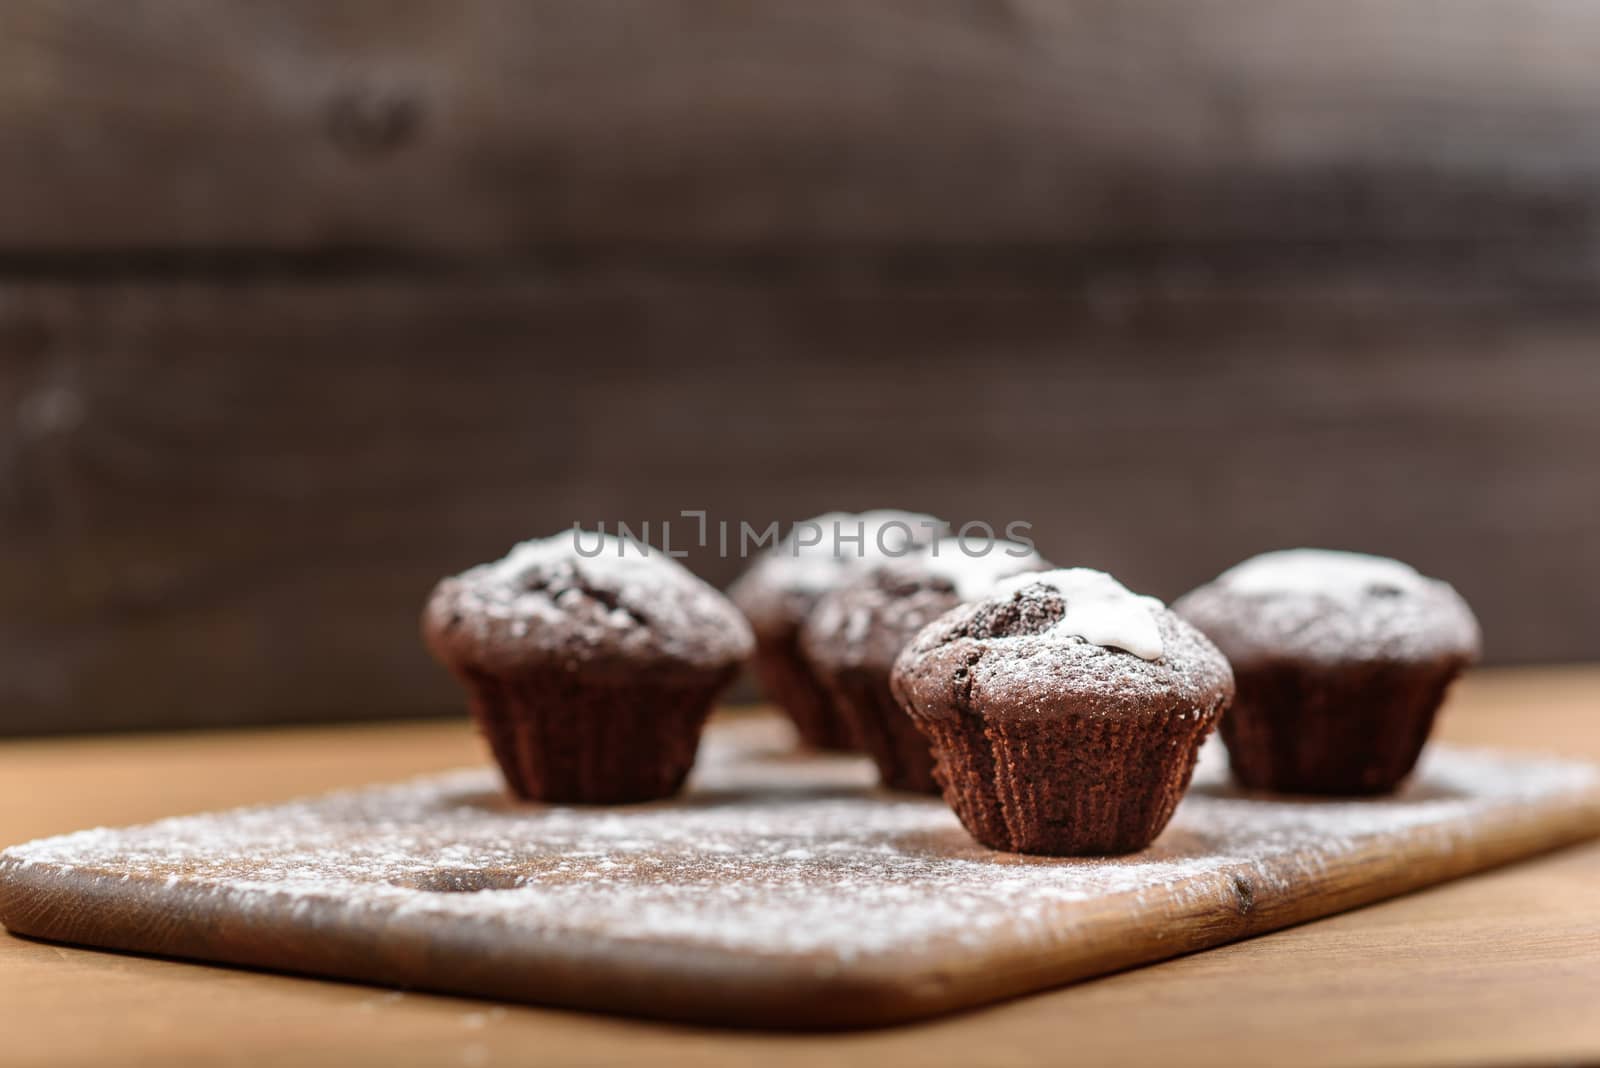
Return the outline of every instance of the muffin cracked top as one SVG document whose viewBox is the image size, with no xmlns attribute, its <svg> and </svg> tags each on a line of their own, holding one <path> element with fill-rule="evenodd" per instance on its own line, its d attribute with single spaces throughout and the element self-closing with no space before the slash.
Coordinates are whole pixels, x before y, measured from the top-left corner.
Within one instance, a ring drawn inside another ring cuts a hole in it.
<svg viewBox="0 0 1600 1068">
<path fill-rule="evenodd" d="M 875 565 L 820 599 L 804 626 L 804 646 L 811 657 L 838 669 L 867 668 L 887 674 L 904 645 L 925 626 L 958 604 L 983 598 L 1002 580 L 1022 573 L 1042 571 L 1049 566 L 1035 550 L 1021 543 L 998 539 L 981 540 L 952 537 L 941 539 L 909 556 Z"/>
<path fill-rule="evenodd" d="M 1243 663 L 1289 657 L 1327 663 L 1381 660 L 1409 662 L 1442 659 L 1476 660 L 1482 642 L 1477 621 L 1467 604 L 1449 583 L 1426 577 L 1400 561 L 1358 553 L 1310 549 L 1269 552 L 1244 561 L 1176 601 L 1172 609 L 1204 631 L 1236 661 Z"/>
<path fill-rule="evenodd" d="M 619 663 L 717 669 L 747 658 L 754 643 L 748 624 L 728 600 L 665 553 L 633 541 L 606 535 L 570 531 L 516 545 L 504 559 L 475 567 L 438 583 L 424 612 L 424 628 L 433 647 L 489 671 L 512 669 L 532 658 L 557 659 L 574 668 Z"/>
<path fill-rule="evenodd" d="M 898 698 L 921 708 L 954 707 L 1019 718 L 1049 716 L 1067 700 L 1078 710 L 1130 715 L 1210 710 L 1233 695 L 1233 676 L 1227 660 L 1206 637 L 1153 598 L 1133 594 L 1105 572 L 1076 568 L 1020 575 L 1002 581 L 989 599 L 957 607 L 919 632 L 895 661 L 893 684 Z"/>
<path fill-rule="evenodd" d="M 727 592 L 764 641 L 795 633 L 823 594 L 854 579 L 866 569 L 901 557 L 929 544 L 946 529 L 946 523 L 929 515 L 895 510 L 877 510 L 860 513 L 829 512 L 801 522 L 781 543 L 761 555 Z M 821 535 L 813 544 L 808 535 L 815 529 Z M 807 536 L 799 536 L 803 527 Z"/>
</svg>

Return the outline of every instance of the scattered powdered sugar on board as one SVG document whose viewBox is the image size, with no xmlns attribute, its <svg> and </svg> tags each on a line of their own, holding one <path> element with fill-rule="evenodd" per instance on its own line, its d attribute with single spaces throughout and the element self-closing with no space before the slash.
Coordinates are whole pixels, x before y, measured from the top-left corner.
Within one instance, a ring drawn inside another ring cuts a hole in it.
<svg viewBox="0 0 1600 1068">
<path fill-rule="evenodd" d="M 979 947 L 997 938 L 1047 946 L 1072 937 L 1075 905 L 1122 894 L 1163 909 L 1208 908 L 1245 880 L 1256 895 L 1293 895 L 1303 883 L 1389 838 L 1426 833 L 1443 845 L 1469 837 L 1475 818 L 1598 787 L 1596 770 L 1581 764 L 1433 747 L 1415 783 L 1395 799 L 1323 802 L 1245 798 L 1226 786 L 1222 754 L 1212 745 L 1204 752 L 1195 787 L 1155 847 L 1125 858 L 1062 860 L 996 854 L 973 844 L 939 800 L 878 792 L 865 758 L 799 756 L 786 726 L 770 718 L 712 725 L 690 795 L 679 801 L 617 808 L 544 807 L 507 802 L 492 770 L 470 770 L 286 804 L 174 819 L 125 830 L 97 829 L 22 845 L 0 853 L 0 881 L 17 874 L 157 885 L 172 895 L 161 911 L 173 923 L 201 898 L 245 915 L 336 909 L 320 923 L 449 921 L 603 947 L 627 943 L 685 946 L 732 953 L 799 957 L 822 972 L 876 955 L 943 947 Z"/>
</svg>

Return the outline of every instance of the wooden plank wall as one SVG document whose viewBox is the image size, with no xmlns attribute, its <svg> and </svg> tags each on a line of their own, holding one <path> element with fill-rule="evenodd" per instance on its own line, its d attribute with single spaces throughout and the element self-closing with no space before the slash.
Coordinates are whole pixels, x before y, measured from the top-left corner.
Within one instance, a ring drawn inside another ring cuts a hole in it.
<svg viewBox="0 0 1600 1068">
<path fill-rule="evenodd" d="M 1264 2 L 752 4 L 690 2 L 121 3 L 15 1 L 0 12 L 0 463 L 0 733 L 422 715 L 453 710 L 456 698 L 415 642 L 415 614 L 432 579 L 571 521 L 658 521 L 698 507 L 732 521 L 790 520 L 832 507 L 915 506 L 961 520 L 1028 520 L 1043 551 L 1169 598 L 1251 551 L 1296 543 L 1397 554 L 1456 582 L 1480 611 L 1495 661 L 1553 661 L 1600 656 L 1600 360 L 1597 213 L 1600 11 L 1574 4 Z M 739 565 L 702 551 L 689 562 L 719 583 Z"/>
</svg>

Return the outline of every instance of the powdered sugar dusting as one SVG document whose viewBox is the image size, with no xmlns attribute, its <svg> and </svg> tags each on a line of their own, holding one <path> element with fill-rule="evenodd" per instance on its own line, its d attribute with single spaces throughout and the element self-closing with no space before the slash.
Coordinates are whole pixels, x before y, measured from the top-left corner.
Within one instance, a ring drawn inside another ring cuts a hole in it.
<svg viewBox="0 0 1600 1068">
<path fill-rule="evenodd" d="M 1031 581 L 1039 576 L 1030 573 L 1000 583 L 1013 592 L 959 606 L 925 626 L 900 653 L 892 670 L 897 697 L 914 705 L 940 702 L 953 684 L 966 686 L 968 706 L 987 715 L 1051 716 L 1065 705 L 1142 715 L 1157 711 L 1200 718 L 1214 717 L 1235 691 L 1230 663 L 1205 635 L 1151 598 L 1121 593 L 1141 603 L 1127 607 L 1130 612 L 1149 613 L 1158 632 L 1161 656 L 1151 660 L 1108 644 L 1103 646 L 1059 625 L 1071 607 L 1056 585 Z"/>
<path fill-rule="evenodd" d="M 1174 610 L 1202 629 L 1232 658 L 1248 661 L 1258 657 L 1303 656 L 1312 660 L 1374 659 L 1421 660 L 1448 656 L 1468 662 L 1476 658 L 1480 637 L 1477 622 L 1467 604 L 1448 583 L 1426 577 L 1400 561 L 1358 553 L 1303 548 L 1270 552 L 1246 560 L 1175 602 Z"/>
<path fill-rule="evenodd" d="M 813 670 L 823 677 L 840 668 L 868 666 L 887 675 L 899 651 L 922 628 L 955 605 L 980 599 L 991 592 L 1000 580 L 1023 571 L 1040 571 L 1048 566 L 1035 550 L 1011 540 L 944 538 L 905 558 L 880 564 L 820 597 L 802 625 L 801 647 Z"/>
<path fill-rule="evenodd" d="M 1600 781 L 1589 766 L 1435 747 L 1426 755 L 1417 781 L 1396 799 L 1330 802 L 1248 799 L 1229 790 L 1215 746 L 1204 754 L 1194 789 L 1157 845 L 1131 858 L 1060 860 L 995 854 L 973 844 L 941 801 L 875 792 L 873 767 L 861 757 L 797 757 L 787 726 L 765 719 L 712 726 L 691 795 L 683 801 L 619 808 L 545 807 L 507 803 L 491 770 L 477 769 L 301 802 L 170 820 L 126 830 L 95 830 L 31 843 L 0 853 L 0 877 L 50 878 L 69 871 L 103 881 L 162 887 L 164 914 L 180 922 L 187 901 L 224 902 L 230 910 L 337 908 L 337 916 L 425 923 L 432 918 L 599 946 L 631 942 L 685 946 L 740 954 L 803 955 L 823 969 L 887 953 L 992 944 L 996 939 L 1044 946 L 1072 937 L 1078 904 L 1123 893 L 1171 909 L 1229 909 L 1242 879 L 1258 902 L 1309 893 L 1309 880 L 1369 856 L 1376 843 L 1405 836 L 1444 851 L 1470 839 L 1483 819 L 1517 820 L 1543 802 L 1570 795 L 1594 806 Z"/>
<path fill-rule="evenodd" d="M 745 603 L 785 592 L 810 600 L 878 563 L 904 558 L 946 530 L 945 522 L 929 515 L 882 508 L 859 513 L 829 512 L 799 522 L 775 548 L 764 553 L 729 592 L 746 612 L 754 610 Z"/>
<path fill-rule="evenodd" d="M 1031 547 L 1007 539 L 941 538 L 905 562 L 910 566 L 942 578 L 951 583 L 961 601 L 971 601 L 989 595 L 1002 580 L 1022 572 L 1034 572 L 1044 565 L 1043 558 Z"/>
<path fill-rule="evenodd" d="M 860 513 L 830 512 L 799 522 L 776 550 L 775 554 L 817 565 L 812 569 L 799 568 L 793 573 L 797 581 L 804 582 L 807 577 L 814 577 L 826 584 L 834 573 L 832 568 L 853 563 L 870 563 L 897 558 L 928 542 L 933 535 L 945 529 L 946 523 L 929 515 L 881 508 Z"/>
<path fill-rule="evenodd" d="M 1134 594 L 1105 572 L 1084 568 L 1071 568 L 1014 576 L 995 585 L 994 596 L 1004 597 L 1029 586 L 1040 584 L 1058 591 L 1065 601 L 1065 612 L 1046 634 L 1077 636 L 1096 645 L 1123 650 L 1148 661 L 1161 660 L 1164 650 L 1163 638 L 1156 619 L 1166 608 L 1157 598 Z"/>
<path fill-rule="evenodd" d="M 711 666 L 744 658 L 754 642 L 745 620 L 724 597 L 664 552 L 617 536 L 574 530 L 517 544 L 503 559 L 476 567 L 439 583 L 428 609 L 439 632 L 450 633 L 461 627 L 486 655 L 517 659 L 526 649 L 557 649 L 580 658 L 584 651 L 658 655 Z"/>
<path fill-rule="evenodd" d="M 1375 592 L 1381 596 L 1391 591 L 1419 592 L 1426 581 L 1414 568 L 1396 560 L 1359 553 L 1301 548 L 1264 553 L 1245 561 L 1224 572 L 1216 581 L 1240 593 L 1253 594 L 1312 594 L 1330 597 L 1345 603 L 1356 603 Z"/>
</svg>

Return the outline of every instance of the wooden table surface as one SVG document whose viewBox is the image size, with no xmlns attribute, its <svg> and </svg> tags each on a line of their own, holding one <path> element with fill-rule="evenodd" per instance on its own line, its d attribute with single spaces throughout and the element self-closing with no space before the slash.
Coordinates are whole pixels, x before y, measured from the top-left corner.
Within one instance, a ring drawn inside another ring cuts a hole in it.
<svg viewBox="0 0 1600 1068">
<path fill-rule="evenodd" d="M 940 1021 L 885 1031 L 820 1036 L 717 1032 L 150 959 L 0 938 L 0 1063 L 410 1064 L 798 1063 L 1022 1064 L 1070 1057 L 1085 1064 L 1293 1062 L 1300 1065 L 1527 1064 L 1600 1060 L 1600 842 L 1262 938 Z M 383 780 L 479 760 L 478 745 L 465 721 L 438 724 L 15 742 L 0 746 L 0 843 Z M 1451 740 L 1600 757 L 1600 667 L 1481 672 L 1458 687 L 1440 732 Z"/>
</svg>

